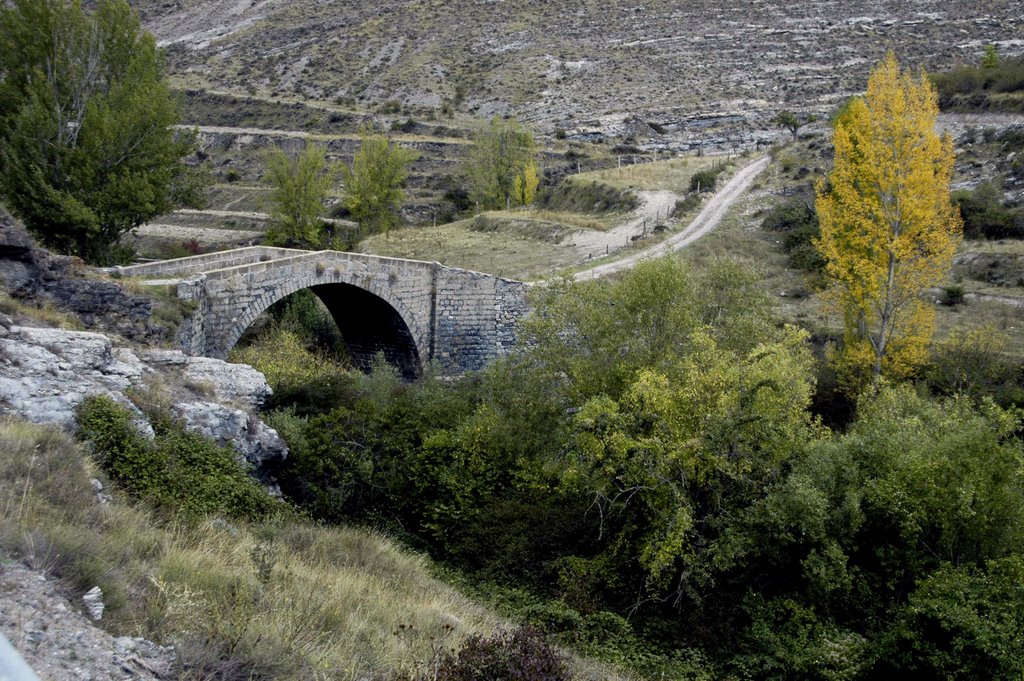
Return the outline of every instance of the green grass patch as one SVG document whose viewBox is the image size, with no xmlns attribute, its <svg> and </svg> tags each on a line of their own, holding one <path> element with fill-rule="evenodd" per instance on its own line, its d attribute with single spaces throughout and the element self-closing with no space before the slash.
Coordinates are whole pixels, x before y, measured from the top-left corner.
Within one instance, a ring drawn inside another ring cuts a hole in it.
<svg viewBox="0 0 1024 681">
<path fill-rule="evenodd" d="M 533 237 L 515 230 L 478 231 L 473 229 L 473 218 L 434 227 L 408 227 L 393 231 L 389 237 L 374 235 L 361 242 L 359 251 L 386 256 L 440 262 L 445 265 L 489 273 L 510 278 L 528 280 L 548 276 L 576 263 L 579 258 L 578 252 L 562 239 L 562 243 L 535 237 L 546 227 L 533 225 Z"/>
</svg>

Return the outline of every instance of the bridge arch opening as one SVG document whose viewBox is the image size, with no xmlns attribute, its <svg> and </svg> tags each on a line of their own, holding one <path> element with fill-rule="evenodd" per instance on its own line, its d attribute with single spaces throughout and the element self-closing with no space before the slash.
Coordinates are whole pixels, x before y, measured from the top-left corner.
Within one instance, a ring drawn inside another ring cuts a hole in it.
<svg viewBox="0 0 1024 681">
<path fill-rule="evenodd" d="M 319 299 L 336 325 L 346 352 L 354 367 L 368 372 L 377 355 L 382 354 L 388 363 L 396 367 L 405 380 L 413 380 L 421 375 L 422 367 L 420 353 L 413 335 L 401 314 L 386 300 L 358 286 L 345 283 L 326 283 L 297 290 L 274 302 L 280 303 L 303 291 L 310 291 Z M 240 331 L 240 337 L 244 338 L 255 321 Z"/>
</svg>

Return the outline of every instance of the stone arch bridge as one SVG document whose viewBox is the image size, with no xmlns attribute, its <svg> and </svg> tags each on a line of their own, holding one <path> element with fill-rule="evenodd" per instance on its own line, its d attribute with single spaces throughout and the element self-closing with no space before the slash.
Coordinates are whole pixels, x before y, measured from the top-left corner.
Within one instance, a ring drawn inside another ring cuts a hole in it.
<svg viewBox="0 0 1024 681">
<path fill-rule="evenodd" d="M 186 353 L 225 359 L 244 332 L 270 305 L 299 290 L 310 289 L 320 298 L 335 319 L 355 364 L 365 367 L 379 351 L 407 377 L 418 375 L 425 363 L 435 359 L 447 375 L 483 367 L 489 361 L 508 352 L 515 343 L 518 320 L 526 313 L 526 284 L 436 263 L 332 251 L 313 251 L 257 246 L 215 253 L 112 269 L 115 276 L 144 278 L 142 283 L 175 287 L 178 298 L 192 302 L 192 311 L 180 327 L 178 340 Z"/>
</svg>

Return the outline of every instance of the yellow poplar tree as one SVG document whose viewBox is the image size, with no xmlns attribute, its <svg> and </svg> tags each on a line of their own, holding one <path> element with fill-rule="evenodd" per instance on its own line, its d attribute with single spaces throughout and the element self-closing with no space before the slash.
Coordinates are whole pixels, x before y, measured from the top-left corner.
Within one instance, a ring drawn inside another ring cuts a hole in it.
<svg viewBox="0 0 1024 681">
<path fill-rule="evenodd" d="M 522 172 L 515 177 L 513 191 L 516 202 L 521 205 L 526 206 L 531 205 L 535 198 L 538 186 L 540 181 L 535 163 L 531 162 L 525 166 Z"/>
<path fill-rule="evenodd" d="M 848 388 L 856 389 L 883 375 L 898 379 L 912 374 L 927 358 L 927 346 L 934 326 L 934 307 L 921 298 L 925 291 L 939 282 L 948 271 L 963 228 L 959 214 L 951 204 L 949 190 L 954 158 L 951 136 L 935 134 L 938 105 L 936 92 L 923 71 L 916 80 L 909 72 L 902 72 L 893 52 L 870 74 L 866 95 L 853 101 L 834 126 L 835 165 L 827 183 L 819 182 L 815 194 L 822 235 L 815 243 L 826 261 L 826 272 L 835 284 L 832 291 L 845 317 L 844 343 L 836 365 Z"/>
</svg>

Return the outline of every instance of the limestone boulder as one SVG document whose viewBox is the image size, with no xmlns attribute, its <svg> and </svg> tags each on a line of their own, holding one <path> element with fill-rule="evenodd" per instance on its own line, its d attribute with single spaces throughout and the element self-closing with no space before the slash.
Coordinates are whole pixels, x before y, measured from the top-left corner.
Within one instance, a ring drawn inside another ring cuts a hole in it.
<svg viewBox="0 0 1024 681">
<path fill-rule="evenodd" d="M 259 408 L 273 392 L 264 376 L 258 371 L 248 365 L 234 364 L 213 358 L 189 356 L 180 351 L 172 350 L 146 350 L 139 353 L 150 366 L 168 368 L 180 370 L 190 381 L 210 386 L 219 401 L 228 402 L 250 408 Z"/>
<path fill-rule="evenodd" d="M 176 416 L 182 420 L 189 431 L 199 433 L 221 444 L 233 446 L 256 471 L 261 471 L 276 463 L 280 463 L 288 454 L 287 445 L 278 433 L 249 412 L 214 402 L 177 402 L 172 408 Z"/>
<path fill-rule="evenodd" d="M 109 338 L 97 333 L 40 328 L 10 326 L 0 339 L 0 413 L 12 413 L 32 422 L 54 424 L 69 430 L 74 426 L 74 408 L 88 395 L 105 395 L 121 403 L 130 404 L 123 394 L 130 386 L 141 384 L 146 368 L 132 352 L 122 349 L 115 351 Z"/>
<path fill-rule="evenodd" d="M 141 432 L 152 438 L 153 432 L 143 415 L 124 394 L 131 388 L 145 388 L 150 379 L 160 382 L 172 397 L 172 410 L 188 430 L 200 433 L 222 444 L 232 446 L 261 479 L 266 480 L 269 473 L 288 453 L 286 444 L 276 432 L 261 421 L 252 411 L 272 392 L 263 375 L 251 367 L 207 358 L 189 357 L 178 351 L 134 350 L 114 346 L 110 338 L 98 333 L 18 326 L 0 315 L 0 414 L 12 414 L 36 423 L 55 424 L 69 431 L 73 429 L 75 408 L 89 395 L 105 395 L 130 408 L 136 414 Z M 212 393 L 209 399 L 195 399 L 194 387 L 208 385 Z"/>
</svg>

